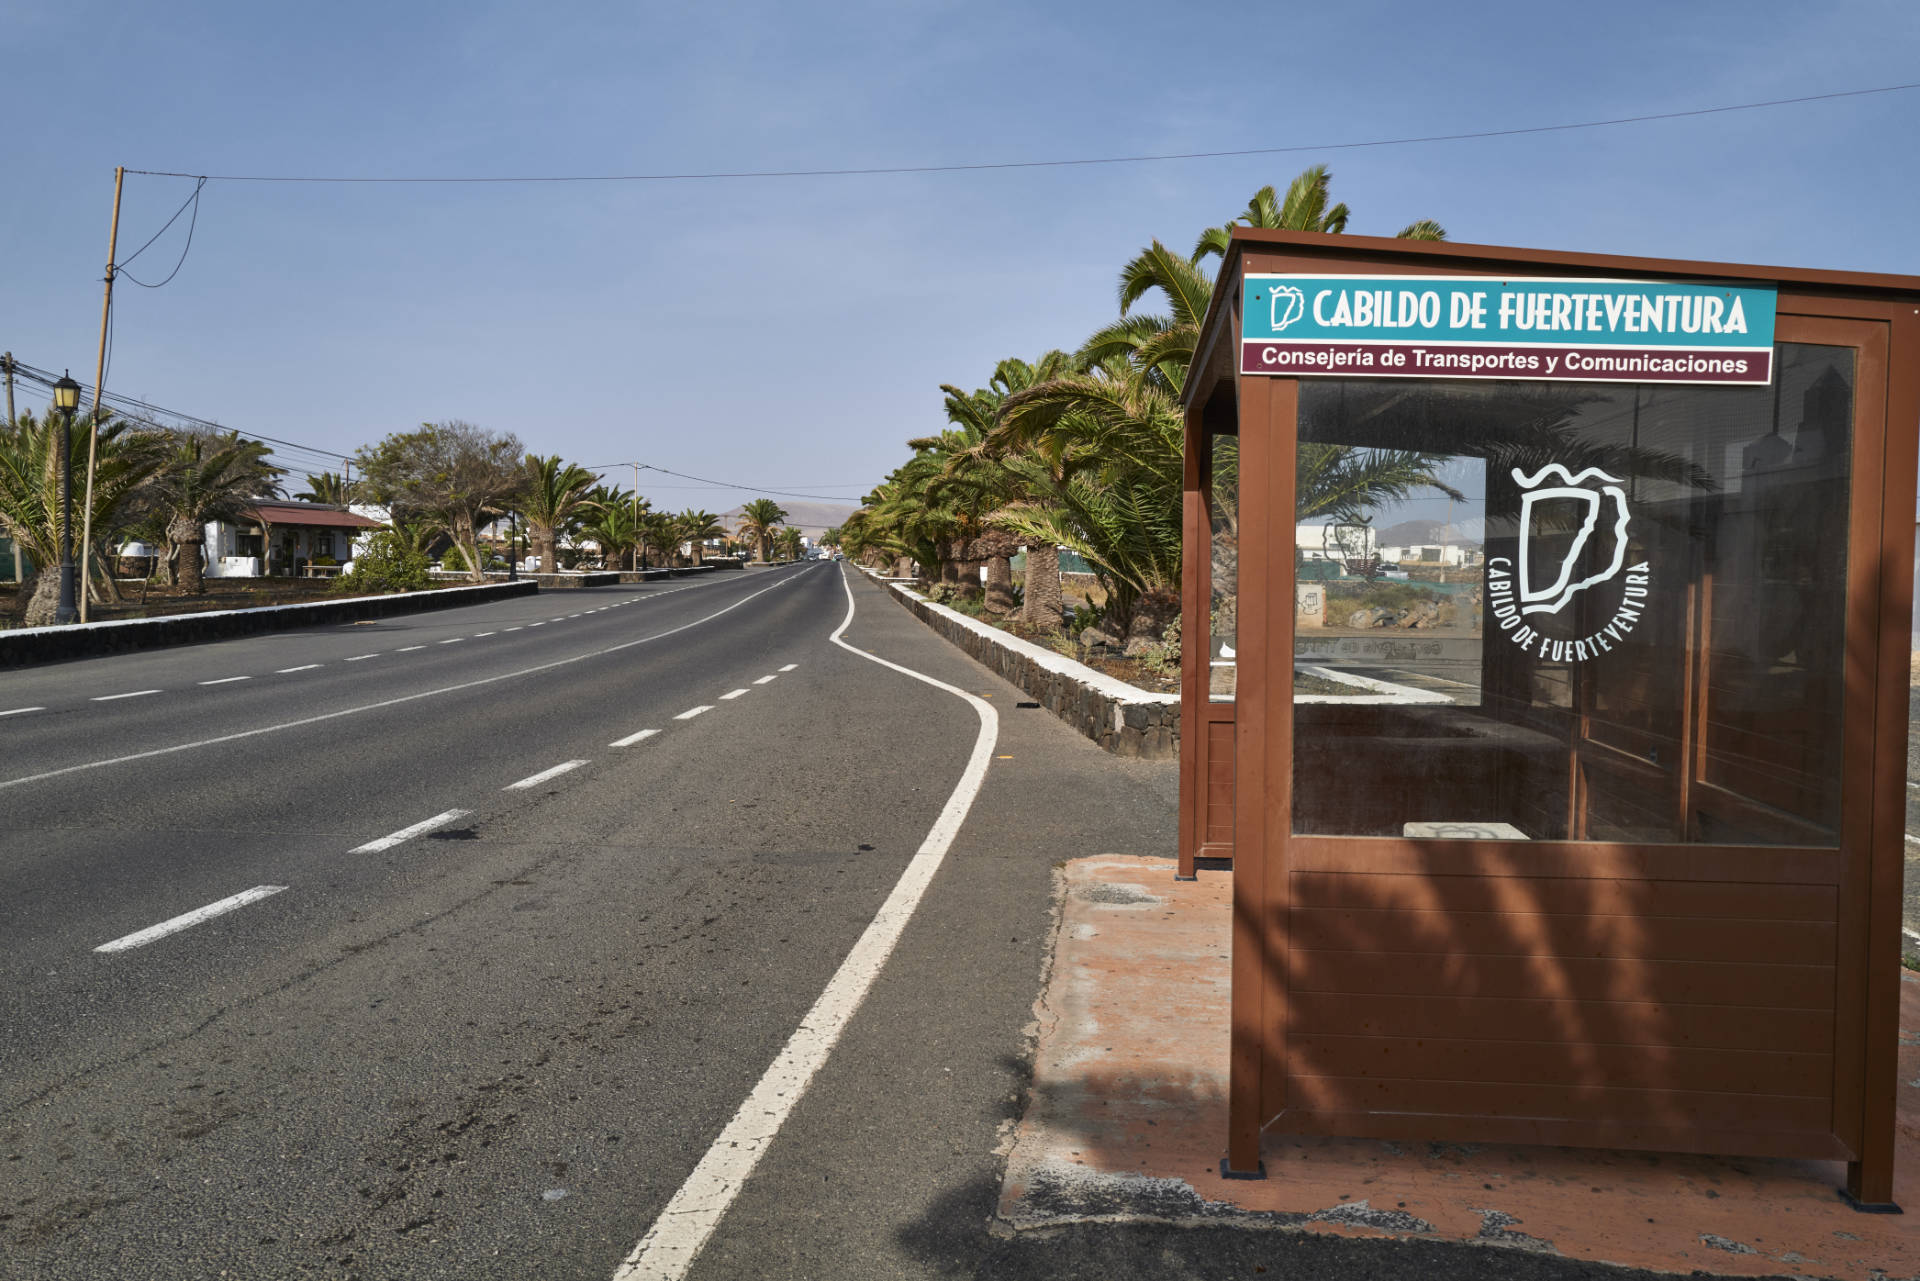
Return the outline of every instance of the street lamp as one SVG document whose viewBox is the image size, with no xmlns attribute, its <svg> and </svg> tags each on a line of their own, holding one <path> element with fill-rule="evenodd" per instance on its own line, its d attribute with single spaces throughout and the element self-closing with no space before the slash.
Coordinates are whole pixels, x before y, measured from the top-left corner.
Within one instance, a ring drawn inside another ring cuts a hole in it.
<svg viewBox="0 0 1920 1281">
<path fill-rule="evenodd" d="M 72 556 L 71 539 L 72 514 L 71 509 L 71 440 L 73 415 L 78 406 L 81 388 L 66 372 L 54 387 L 54 407 L 65 416 L 58 440 L 61 474 L 60 588 L 55 623 L 65 625 L 77 622 L 75 569 Z"/>
</svg>

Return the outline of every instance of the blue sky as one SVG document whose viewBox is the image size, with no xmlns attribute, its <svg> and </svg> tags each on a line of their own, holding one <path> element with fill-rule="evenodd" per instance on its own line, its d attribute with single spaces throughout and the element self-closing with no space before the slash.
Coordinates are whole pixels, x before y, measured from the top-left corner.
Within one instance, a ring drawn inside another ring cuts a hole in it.
<svg viewBox="0 0 1920 1281">
<path fill-rule="evenodd" d="M 111 389 L 247 429 L 341 453 L 427 419 L 467 418 L 588 465 L 637 459 L 699 476 L 855 500 L 904 457 L 904 440 L 941 426 L 940 382 L 980 386 L 999 358 L 1073 346 L 1114 315 L 1118 267 L 1155 236 L 1180 249 L 1243 207 L 1253 190 L 1325 161 L 1360 233 L 1435 217 L 1460 241 L 1913 273 L 1920 90 L 1807 105 L 1535 137 L 1136 165 L 837 178 L 508 186 L 208 184 L 190 256 L 164 290 L 119 287 Z M 113 167 L 256 175 L 551 175 L 955 164 L 1332 143 L 1674 111 L 1920 80 L 1920 7 L 1909 0 L 1826 3 L 1137 4 L 245 4 L 0 0 L 8 47 L 0 236 L 0 350 L 91 380 Z M 192 190 L 188 180 L 129 177 L 122 217 L 122 258 L 149 237 Z M 648 476 L 641 488 L 658 506 L 726 509 L 752 494 Z M 153 281 L 178 259 L 184 219 L 132 268 Z"/>
</svg>

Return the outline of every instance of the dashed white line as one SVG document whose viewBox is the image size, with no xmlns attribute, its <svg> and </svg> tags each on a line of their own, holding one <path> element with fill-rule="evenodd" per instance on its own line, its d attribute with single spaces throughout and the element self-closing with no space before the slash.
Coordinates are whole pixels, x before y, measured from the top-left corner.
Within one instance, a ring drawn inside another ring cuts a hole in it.
<svg viewBox="0 0 1920 1281">
<path fill-rule="evenodd" d="M 156 694 L 163 691 L 156 689 L 147 689 L 116 694 L 94 697 L 89 701 L 110 701 Z"/>
<path fill-rule="evenodd" d="M 459 643 L 466 638 L 458 637 L 452 637 L 436 642 L 439 644 Z"/>
<path fill-rule="evenodd" d="M 315 669 L 323 665 L 318 663 L 295 666 L 285 669 L 276 669 L 276 674 L 288 674 Z"/>
<path fill-rule="evenodd" d="M 529 628 L 543 626 L 547 624 L 543 621 L 539 622 L 535 622 L 527 625 Z"/>
<path fill-rule="evenodd" d="M 251 680 L 250 676 L 241 675 L 197 682 L 203 686 L 210 686 Z"/>
<path fill-rule="evenodd" d="M 346 658 L 345 662 L 356 662 L 380 656 L 377 652 Z"/>
<path fill-rule="evenodd" d="M 522 626 L 514 626 L 503 629 L 507 632 L 513 632 L 522 630 Z"/>
<path fill-rule="evenodd" d="M 798 1027 L 718 1137 L 614 1275 L 614 1281 L 678 1281 L 686 1275 L 724 1215 L 863 1002 L 927 890 L 985 781 L 997 736 L 998 715 L 988 701 L 912 669 L 863 653 L 869 660 L 962 698 L 973 708 L 981 722 L 969 761 L 931 830 L 883 904 Z M 840 639 L 854 619 L 854 598 L 848 585 L 849 614 L 829 640 L 855 654 L 862 652 Z"/>
<path fill-rule="evenodd" d="M 615 747 L 627 747 L 635 744 L 657 735 L 659 731 L 655 729 L 644 729 L 636 733 L 615 741 L 608 746 Z"/>
<path fill-rule="evenodd" d="M 789 664 L 782 666 L 779 670 L 780 673 L 790 672 L 796 669 L 799 664 Z"/>
<path fill-rule="evenodd" d="M 413 645 L 400 647 L 397 652 L 409 652 L 424 649 L 426 646 L 422 644 L 420 645 Z"/>
<path fill-rule="evenodd" d="M 763 685 L 771 682 L 777 679 L 777 673 L 767 675 L 756 679 L 752 684 L 759 685 Z"/>
<path fill-rule="evenodd" d="M 679 720 L 689 720 L 705 712 L 713 709 L 712 705 L 700 705 L 676 715 L 674 719 Z"/>
<path fill-rule="evenodd" d="M 119 952 L 144 945 L 283 891 L 288 886 L 265 885 L 258 886 L 93 948 L 96 953 Z"/>
<path fill-rule="evenodd" d="M 485 638 L 497 634 L 493 631 L 486 632 L 475 634 L 475 638 Z"/>
<path fill-rule="evenodd" d="M 742 696 L 750 691 L 746 688 L 739 688 L 731 691 L 720 696 L 721 700 L 732 700 Z"/>
<path fill-rule="evenodd" d="M 67 776 L 268 735 L 468 690 L 516 680 L 642 646 L 697 628 L 737 610 L 793 580 L 789 579 L 752 592 L 704 616 L 679 625 L 582 654 L 550 660 L 511 671 L 360 705 L 171 745 L 92 760 L 12 778 L 0 778 L 0 791 Z M 694 587 L 674 590 L 712 590 L 712 584 L 702 583 Z"/>
<path fill-rule="evenodd" d="M 36 706 L 32 707 L 22 707 L 0 711 L 0 716 L 8 716 L 40 711 L 47 709 L 43 706 Z"/>
<path fill-rule="evenodd" d="M 354 848 L 350 853 L 367 853 L 383 851 L 398 845 L 416 836 L 429 832 L 466 816 L 470 812 L 462 809 L 453 809 L 395 832 L 389 835 Z"/>
<path fill-rule="evenodd" d="M 528 789 L 589 763 L 586 759 L 577 759 L 565 762 L 512 783 L 501 790 L 523 790 Z"/>
</svg>

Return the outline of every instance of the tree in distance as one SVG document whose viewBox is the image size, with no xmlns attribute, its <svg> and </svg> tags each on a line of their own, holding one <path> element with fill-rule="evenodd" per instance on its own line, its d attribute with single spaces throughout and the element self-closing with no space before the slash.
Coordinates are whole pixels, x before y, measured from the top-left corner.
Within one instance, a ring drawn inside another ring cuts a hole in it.
<svg viewBox="0 0 1920 1281">
<path fill-rule="evenodd" d="M 703 510 L 689 508 L 674 518 L 680 541 L 689 543 L 693 565 L 704 564 L 704 544 L 707 539 L 725 536 L 726 531 L 716 514 Z"/>
<path fill-rule="evenodd" d="M 244 439 L 237 433 L 179 432 L 172 436 L 173 448 L 151 479 L 152 498 L 166 514 L 165 535 L 179 588 L 189 596 L 204 593 L 204 526 L 210 521 L 236 519 L 258 499 L 280 495 L 278 481 L 285 471 L 266 461 L 271 449 L 262 442 Z"/>
<path fill-rule="evenodd" d="M 755 546 L 760 560 L 765 561 L 770 558 L 770 541 L 774 528 L 787 517 L 788 513 L 771 498 L 757 498 L 743 505 L 737 531 L 740 537 L 751 540 Z"/>
<path fill-rule="evenodd" d="M 542 456 L 528 453 L 524 461 L 525 476 L 519 500 L 520 508 L 528 523 L 531 552 L 538 557 L 542 572 L 553 572 L 559 568 L 557 553 L 558 535 L 567 528 L 597 480 L 594 474 L 573 463 L 563 463 L 558 455 Z"/>
<path fill-rule="evenodd" d="M 526 479 L 522 443 L 511 433 L 497 433 L 460 420 L 424 424 L 416 431 L 390 434 L 376 445 L 361 449 L 356 457 L 369 497 L 392 508 L 398 521 L 403 513 L 425 515 L 452 538 L 469 567 L 484 564 L 477 545 L 477 532 L 490 518 L 506 512 L 522 492 Z M 484 581 L 484 572 L 476 568 L 470 571 L 475 581 Z"/>
<path fill-rule="evenodd" d="M 318 474 L 306 474 L 307 488 L 293 495 L 295 501 L 309 502 L 328 506 L 345 507 L 355 501 L 356 486 L 348 482 L 339 474 L 324 471 Z"/>
</svg>

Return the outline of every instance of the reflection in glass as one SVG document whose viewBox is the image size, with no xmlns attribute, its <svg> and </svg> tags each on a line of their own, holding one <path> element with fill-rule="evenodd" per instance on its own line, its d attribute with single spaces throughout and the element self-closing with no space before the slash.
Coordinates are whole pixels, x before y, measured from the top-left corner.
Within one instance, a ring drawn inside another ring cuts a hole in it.
<svg viewBox="0 0 1920 1281">
<path fill-rule="evenodd" d="M 1297 617 L 1295 831 L 1321 834 L 1834 846 L 1838 822 L 1848 495 L 1854 374 L 1852 349 L 1782 344 L 1774 387 L 1301 380 L 1299 403 L 1302 499 L 1295 561 L 1300 585 L 1327 593 L 1321 623 Z M 1309 513 L 1307 477 L 1322 473 L 1330 451 L 1343 451 L 1348 466 L 1397 457 L 1425 460 L 1433 479 Z"/>
<path fill-rule="evenodd" d="M 1237 436 L 1218 434 L 1210 436 L 1210 480 L 1211 570 L 1209 670 L 1209 697 L 1215 701 L 1232 701 L 1237 687 L 1236 645 L 1237 639 L 1239 477 Z"/>
</svg>

